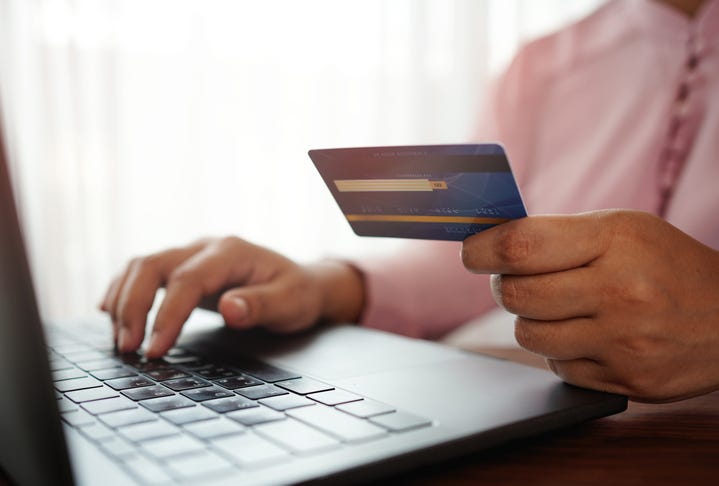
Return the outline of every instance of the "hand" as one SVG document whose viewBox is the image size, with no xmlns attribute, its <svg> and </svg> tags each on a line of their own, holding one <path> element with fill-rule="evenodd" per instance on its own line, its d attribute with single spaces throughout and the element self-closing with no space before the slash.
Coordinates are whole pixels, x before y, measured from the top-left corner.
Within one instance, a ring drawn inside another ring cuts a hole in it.
<svg viewBox="0 0 719 486">
<path fill-rule="evenodd" d="M 352 266 L 339 262 L 328 262 L 311 265 L 300 265 L 277 253 L 234 237 L 203 240 L 185 247 L 172 249 L 133 260 L 109 288 L 100 306 L 101 310 L 108 312 L 112 319 L 114 336 L 120 352 L 134 352 L 143 341 L 147 316 L 159 287 L 166 287 L 166 294 L 158 310 L 146 355 L 151 358 L 161 357 L 173 345 L 184 323 L 194 308 L 200 306 L 219 311 L 229 327 L 244 328 L 261 325 L 277 332 L 294 332 L 308 328 L 321 319 L 336 322 L 354 321 L 359 317 L 363 305 L 364 293 L 361 275 Z"/>
<path fill-rule="evenodd" d="M 472 272 L 493 273 L 492 290 L 498 303 L 516 315 L 515 336 L 521 346 L 546 358 L 551 369 L 567 383 L 627 395 L 636 400 L 655 402 L 678 400 L 719 389 L 719 252 L 703 245 L 656 216 L 633 211 L 611 210 L 568 216 L 544 216 L 530 217 L 504 224 L 466 239 L 462 251 L 463 263 Z"/>
</svg>

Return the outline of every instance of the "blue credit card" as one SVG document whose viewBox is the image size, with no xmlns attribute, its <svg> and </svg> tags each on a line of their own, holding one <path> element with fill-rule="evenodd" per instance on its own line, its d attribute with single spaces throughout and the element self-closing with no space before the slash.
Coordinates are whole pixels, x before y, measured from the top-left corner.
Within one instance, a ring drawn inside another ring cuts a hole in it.
<svg viewBox="0 0 719 486">
<path fill-rule="evenodd" d="M 521 196 L 503 147 L 497 144 L 465 144 L 461 145 L 438 145 L 352 148 L 310 150 L 309 155 L 347 219 L 355 233 L 361 236 L 372 236 L 461 241 L 471 235 L 510 220 L 527 216 Z"/>
</svg>

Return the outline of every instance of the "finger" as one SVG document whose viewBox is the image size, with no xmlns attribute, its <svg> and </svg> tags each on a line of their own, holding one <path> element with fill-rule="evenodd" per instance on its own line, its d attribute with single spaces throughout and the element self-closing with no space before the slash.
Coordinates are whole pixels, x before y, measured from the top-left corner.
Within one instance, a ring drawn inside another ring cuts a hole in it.
<svg viewBox="0 0 719 486">
<path fill-rule="evenodd" d="M 136 350 L 140 345 L 144 338 L 147 316 L 154 302 L 157 290 L 164 285 L 171 271 L 191 255 L 197 251 L 196 245 L 183 248 L 171 249 L 143 258 L 134 259 L 128 271 L 118 299 L 117 309 L 118 333 L 118 349 L 122 352 L 130 352 Z"/>
<path fill-rule="evenodd" d="M 562 360 L 548 359 L 547 363 L 550 369 L 565 382 L 573 385 L 605 392 L 620 394 L 626 394 L 626 389 L 614 379 L 609 369 L 594 360 L 588 359 Z"/>
<path fill-rule="evenodd" d="M 152 335 L 146 354 L 150 358 L 160 357 L 170 349 L 176 340 L 182 327 L 194 309 L 202 302 L 205 297 L 218 292 L 229 283 L 236 281 L 240 282 L 247 277 L 240 275 L 233 275 L 233 267 L 232 262 L 228 262 L 226 255 L 219 251 L 213 246 L 208 246 L 174 269 L 168 277 L 166 284 L 166 294 L 158 310 L 153 328 Z"/>
<path fill-rule="evenodd" d="M 112 328 L 113 337 L 113 341 L 117 346 L 117 335 L 118 331 L 117 326 L 115 321 L 110 314 L 110 309 L 109 305 L 111 296 L 117 295 L 117 289 L 120 284 L 120 277 L 116 277 L 111 283 L 104 295 L 98 306 L 101 311 L 108 313 L 111 322 Z"/>
<path fill-rule="evenodd" d="M 110 285 L 105 292 L 101 300 L 98 305 L 99 309 L 104 312 L 110 312 L 110 303 L 114 300 L 118 290 L 121 280 L 121 275 L 112 280 Z"/>
<path fill-rule="evenodd" d="M 237 288 L 229 290 L 222 295 L 219 301 L 218 308 L 228 326 L 236 328 L 247 328 L 262 325 L 276 332 L 292 332 L 305 327 L 312 318 L 304 315 L 301 307 L 289 304 L 288 292 L 286 284 L 280 280 L 264 284 Z"/>
<path fill-rule="evenodd" d="M 576 215 L 556 216 L 532 216 L 502 224 L 468 238 L 463 242 L 462 257 L 465 267 L 474 273 L 520 274 L 534 274 L 560 271 L 585 265 L 601 255 L 607 249 L 609 236 L 611 232 L 603 222 L 607 213 L 600 211 Z"/>
<path fill-rule="evenodd" d="M 115 279 L 108 290 L 107 294 L 103 303 L 103 308 L 110 316 L 113 328 L 113 338 L 116 345 L 118 341 L 119 327 L 117 312 L 118 302 L 120 294 L 128 274 L 129 269 L 126 269 L 122 274 Z"/>
<path fill-rule="evenodd" d="M 590 267 L 581 267 L 565 271 L 526 276 L 508 275 L 493 275 L 491 279 L 491 286 L 494 297 L 497 303 L 511 313 L 527 318 L 539 320 L 562 320 L 585 316 L 592 316 L 600 309 L 600 294 L 597 290 L 597 281 L 595 269 Z"/>
<path fill-rule="evenodd" d="M 520 346 L 534 353 L 551 359 L 570 360 L 585 358 L 595 358 L 598 351 L 602 349 L 603 342 L 596 330 L 596 321 L 589 318 L 578 318 L 561 321 L 543 321 L 533 320 L 517 316 L 515 320 L 515 338 Z"/>
<path fill-rule="evenodd" d="M 159 261 L 137 259 L 132 262 L 118 299 L 117 311 L 118 329 L 118 348 L 120 352 L 126 353 L 136 350 L 143 341 L 147 314 L 152 306 L 157 291 L 161 286 L 164 279 Z"/>
</svg>

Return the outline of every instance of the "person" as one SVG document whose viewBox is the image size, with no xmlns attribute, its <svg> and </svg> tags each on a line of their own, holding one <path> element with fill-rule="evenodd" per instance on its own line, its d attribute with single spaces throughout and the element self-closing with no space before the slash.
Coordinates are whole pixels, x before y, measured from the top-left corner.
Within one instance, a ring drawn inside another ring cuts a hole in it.
<svg viewBox="0 0 719 486">
<path fill-rule="evenodd" d="M 531 216 L 504 224 L 468 238 L 460 245 L 444 242 L 411 242 L 401 253 L 364 261 L 322 261 L 302 266 L 279 254 L 235 237 L 208 239 L 132 260 L 108 290 L 100 307 L 112 317 L 114 334 L 121 352 L 135 351 L 143 340 L 147 314 L 159 287 L 167 287 L 153 326 L 146 356 L 159 357 L 171 347 L 193 308 L 200 305 L 219 310 L 228 326 L 240 329 L 261 326 L 280 333 L 303 331 L 318 322 L 353 322 L 424 338 L 438 337 L 491 308 L 494 300 L 516 316 L 515 335 L 519 345 L 546 358 L 550 368 L 566 382 L 650 402 L 678 400 L 719 389 L 719 174 L 719 0 L 613 0 L 573 25 L 526 45 L 498 81 L 477 134 L 479 140 L 500 140 L 508 151 Z"/>
</svg>

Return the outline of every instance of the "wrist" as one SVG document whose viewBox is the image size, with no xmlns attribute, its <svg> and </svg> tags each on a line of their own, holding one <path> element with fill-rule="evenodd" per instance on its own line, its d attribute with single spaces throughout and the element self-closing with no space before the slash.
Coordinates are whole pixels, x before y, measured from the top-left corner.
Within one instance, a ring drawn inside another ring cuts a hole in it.
<svg viewBox="0 0 719 486">
<path fill-rule="evenodd" d="M 365 302 L 364 278 L 362 274 L 357 268 L 346 262 L 339 260 L 325 260 L 308 266 L 308 270 L 314 275 L 319 286 L 322 298 L 321 303 L 320 320 L 333 323 L 348 322 L 359 322 L 363 311 Z"/>
</svg>

